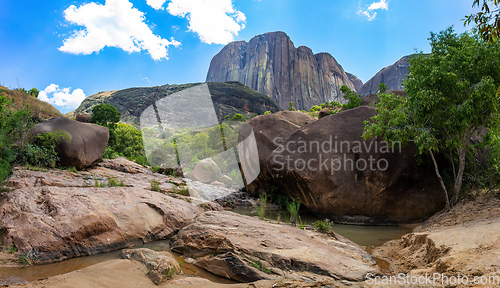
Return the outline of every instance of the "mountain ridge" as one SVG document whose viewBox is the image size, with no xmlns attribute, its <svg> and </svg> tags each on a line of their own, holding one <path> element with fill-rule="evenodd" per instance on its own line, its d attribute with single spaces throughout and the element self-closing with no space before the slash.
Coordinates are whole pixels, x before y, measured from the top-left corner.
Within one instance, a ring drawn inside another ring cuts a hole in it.
<svg viewBox="0 0 500 288">
<path fill-rule="evenodd" d="M 157 101 L 172 94 L 204 83 L 187 83 L 189 84 L 171 85 L 167 85 L 152 87 L 138 87 L 98 93 L 90 96 L 85 99 L 76 110 L 65 115 L 70 116 L 74 116 L 79 113 L 86 113 L 91 114 L 92 109 L 95 105 L 102 104 L 112 104 L 121 114 L 121 121 L 125 123 L 130 123 L 138 125 L 141 114 L 145 109 Z M 234 114 L 242 114 L 244 117 L 249 118 L 257 114 L 261 114 L 267 111 L 276 112 L 280 110 L 279 106 L 271 99 L 265 95 L 254 90 L 238 82 L 227 82 L 225 83 L 207 83 L 210 91 L 218 119 L 221 123 L 228 114 L 231 118 Z"/>
</svg>

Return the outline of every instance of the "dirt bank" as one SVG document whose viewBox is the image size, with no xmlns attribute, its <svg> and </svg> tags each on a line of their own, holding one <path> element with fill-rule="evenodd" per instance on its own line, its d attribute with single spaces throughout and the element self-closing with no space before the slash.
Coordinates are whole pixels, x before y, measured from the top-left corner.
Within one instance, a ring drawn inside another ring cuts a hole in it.
<svg viewBox="0 0 500 288">
<path fill-rule="evenodd" d="M 482 286 L 469 283 L 475 278 L 482 281 L 487 281 L 485 287 L 500 287 L 500 282 L 493 283 L 492 281 L 500 281 L 500 199 L 480 197 L 476 200 L 462 202 L 447 212 L 435 215 L 414 229 L 414 233 L 406 234 L 399 240 L 390 241 L 373 251 L 374 256 L 382 258 L 391 263 L 391 269 L 393 274 L 404 273 L 409 273 L 409 275 L 421 275 L 437 273 L 443 276 L 452 277 L 467 277 L 470 282 L 466 285 L 462 282 L 460 286 Z"/>
</svg>

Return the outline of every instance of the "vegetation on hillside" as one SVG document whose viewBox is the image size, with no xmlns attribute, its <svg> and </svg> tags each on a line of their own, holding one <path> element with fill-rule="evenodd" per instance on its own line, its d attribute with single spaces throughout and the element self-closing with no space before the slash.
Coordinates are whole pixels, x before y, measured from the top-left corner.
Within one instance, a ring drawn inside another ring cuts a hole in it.
<svg viewBox="0 0 500 288">
<path fill-rule="evenodd" d="M 142 132 L 144 139 L 144 144 L 150 165 L 163 168 L 172 168 L 182 164 L 183 171 L 186 175 L 190 173 L 198 162 L 206 158 L 210 158 L 217 163 L 223 174 L 227 175 L 234 181 L 241 179 L 235 152 L 238 139 L 238 130 L 242 122 L 236 121 L 234 122 L 225 122 L 221 124 L 210 127 L 194 129 L 195 128 L 186 128 L 175 130 L 167 128 L 157 127 L 143 128 Z"/>
<path fill-rule="evenodd" d="M 42 115 L 49 115 L 56 116 L 61 114 L 55 108 L 28 95 L 21 91 L 9 90 L 1 86 L 0 91 L 0 183 L 2 183 L 11 172 L 13 165 L 20 164 L 24 164 L 33 165 L 39 168 L 44 167 L 53 167 L 57 164 L 58 158 L 55 151 L 56 139 L 67 137 L 62 131 L 51 133 L 45 133 L 38 135 L 39 140 L 30 144 L 31 136 L 30 129 L 38 122 L 42 120 Z"/>
<path fill-rule="evenodd" d="M 457 35 L 451 27 L 439 33 L 431 33 L 430 42 L 433 52 L 428 55 L 420 53 L 410 59 L 410 72 L 403 84 L 408 95 L 404 97 L 393 94 L 380 93 L 377 108 L 378 115 L 374 116 L 371 122 L 367 121 L 364 137 L 366 139 L 376 136 L 382 136 L 389 141 L 398 141 L 405 144 L 412 143 L 417 147 L 419 154 L 428 154 L 432 158 L 436 173 L 446 197 L 448 208 L 457 202 L 461 189 L 467 161 L 467 153 L 471 145 L 471 138 L 480 127 L 493 128 L 489 133 L 495 133 L 499 124 L 500 100 L 496 91 L 500 81 L 500 42 L 490 43 L 483 40 L 477 35 L 465 34 Z M 436 160 L 436 153 L 446 154 L 453 167 L 452 193 L 448 192 L 447 186 L 442 177 L 442 169 Z M 494 134 L 490 139 L 499 139 Z"/>
<path fill-rule="evenodd" d="M 19 110 L 23 109 L 27 106 L 31 112 L 29 113 L 34 117 L 36 117 L 40 120 L 59 116 L 63 116 L 58 110 L 48 103 L 42 101 L 37 99 L 28 93 L 35 93 L 33 89 L 37 90 L 34 88 L 29 91 L 23 89 L 17 89 L 11 90 L 5 87 L 0 86 L 0 95 L 3 95 L 12 102 L 9 109 Z"/>
<path fill-rule="evenodd" d="M 154 87 L 138 88 L 131 88 L 107 93 L 103 92 L 87 97 L 72 114 L 83 113 L 91 114 L 94 106 L 101 104 L 109 104 L 115 107 L 121 114 L 120 122 L 139 126 L 139 119 L 144 110 L 157 101 L 173 94 L 203 84 L 201 83 L 189 83 L 191 84 L 171 85 L 167 85 Z M 266 95 L 258 92 L 238 82 L 227 82 L 225 83 L 207 83 L 217 116 L 219 121 L 223 121 L 225 116 L 229 115 L 230 119 L 236 114 L 240 114 L 246 119 L 263 113 L 268 110 L 275 112 L 280 110 L 279 105 Z M 183 109 L 189 109 L 189 107 L 183 107 Z"/>
</svg>

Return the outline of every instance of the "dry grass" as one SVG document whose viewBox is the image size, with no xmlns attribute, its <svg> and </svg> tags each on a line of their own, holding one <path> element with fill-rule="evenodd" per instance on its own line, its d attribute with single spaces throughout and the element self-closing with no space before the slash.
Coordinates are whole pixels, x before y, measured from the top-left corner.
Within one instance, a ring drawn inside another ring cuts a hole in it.
<svg viewBox="0 0 500 288">
<path fill-rule="evenodd" d="M 0 85 L 0 95 L 4 95 L 8 98 L 14 102 L 15 109 L 22 109 L 26 107 L 33 112 L 34 115 L 41 119 L 51 118 L 62 115 L 56 108 L 49 104 L 22 92 L 9 89 Z"/>
</svg>

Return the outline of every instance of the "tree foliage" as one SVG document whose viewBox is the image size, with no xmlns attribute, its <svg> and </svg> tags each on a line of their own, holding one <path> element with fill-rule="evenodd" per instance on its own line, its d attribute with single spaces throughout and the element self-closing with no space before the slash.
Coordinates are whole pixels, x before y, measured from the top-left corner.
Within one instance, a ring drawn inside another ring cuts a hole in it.
<svg viewBox="0 0 500 288">
<path fill-rule="evenodd" d="M 374 116 L 371 123 L 367 123 L 364 135 L 365 139 L 382 135 L 386 140 L 399 141 L 405 144 L 414 143 L 420 154 L 428 153 L 433 160 L 437 176 L 448 201 L 448 192 L 435 159 L 434 155 L 438 152 L 448 155 L 452 164 L 458 159 L 458 170 L 453 166 L 454 179 L 452 204 L 457 202 L 465 169 L 467 148 L 471 145 L 470 138 L 481 127 L 492 127 L 498 124 L 500 105 L 496 89 L 500 81 L 500 46 L 496 43 L 485 42 L 479 36 L 466 34 L 456 35 L 452 27 L 437 34 L 431 33 L 430 42 L 433 51 L 430 55 L 418 54 L 410 59 L 410 72 L 403 84 L 408 95 L 406 98 L 398 95 L 380 94 L 377 106 L 378 115 Z"/>
<path fill-rule="evenodd" d="M 28 130 L 33 124 L 29 113 L 26 109 L 18 110 L 14 110 L 12 101 L 3 95 L 0 95 L 0 182 L 4 181 L 6 177 L 10 174 L 12 166 L 17 160 L 20 155 L 25 143 L 29 139 Z"/>
<path fill-rule="evenodd" d="M 234 115 L 233 114 L 232 121 L 242 121 L 244 122 L 245 120 L 244 116 L 241 114 L 238 113 Z"/>
<path fill-rule="evenodd" d="M 94 123 L 108 127 L 107 126 L 110 124 L 115 124 L 119 122 L 120 120 L 121 114 L 113 105 L 109 104 L 101 104 L 94 106 L 92 109 L 92 123 Z"/>
<path fill-rule="evenodd" d="M 356 93 L 356 92 L 351 90 L 347 85 L 342 85 L 340 91 L 344 93 L 344 97 L 347 101 L 348 99 L 348 103 L 343 105 L 343 108 L 347 110 L 348 109 L 356 108 L 356 107 L 360 106 L 361 102 L 361 96 Z"/>
<path fill-rule="evenodd" d="M 468 25 L 473 22 L 476 24 L 477 30 L 480 34 L 484 40 L 491 42 L 495 41 L 499 37 L 500 33 L 500 0 L 482 0 L 482 5 L 480 0 L 474 0 L 472 7 L 481 7 L 481 11 L 475 14 L 472 14 L 463 19 L 464 23 L 464 26 Z"/>
<path fill-rule="evenodd" d="M 39 90 L 35 88 L 33 88 L 29 90 L 28 93 L 30 95 L 36 98 L 38 98 L 39 92 Z"/>
</svg>

